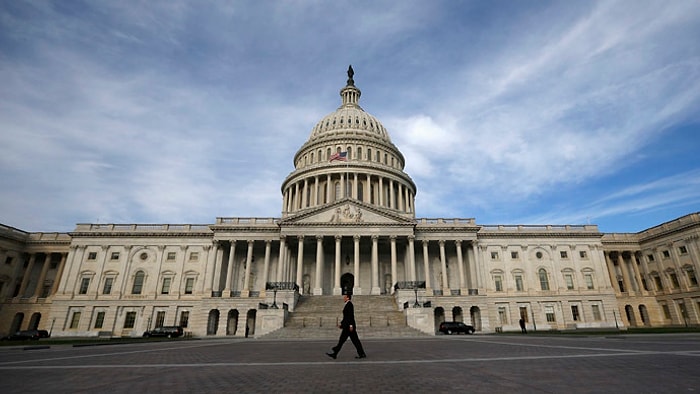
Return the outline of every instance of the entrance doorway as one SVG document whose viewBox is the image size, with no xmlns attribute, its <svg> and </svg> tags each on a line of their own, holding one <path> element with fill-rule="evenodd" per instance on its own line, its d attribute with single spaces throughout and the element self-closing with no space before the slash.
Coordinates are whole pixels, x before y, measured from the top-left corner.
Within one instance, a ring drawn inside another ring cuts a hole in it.
<svg viewBox="0 0 700 394">
<path fill-rule="evenodd" d="M 341 288 L 342 290 L 342 294 L 352 294 L 354 286 L 354 277 L 355 276 L 350 273 L 346 273 L 341 276 L 340 281 Z"/>
</svg>

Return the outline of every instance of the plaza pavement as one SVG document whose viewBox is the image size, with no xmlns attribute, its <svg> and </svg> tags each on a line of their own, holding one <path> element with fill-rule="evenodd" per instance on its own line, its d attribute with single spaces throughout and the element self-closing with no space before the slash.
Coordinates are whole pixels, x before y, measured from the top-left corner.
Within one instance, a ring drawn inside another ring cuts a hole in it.
<svg viewBox="0 0 700 394">
<path fill-rule="evenodd" d="M 53 345 L 47 348 L 15 347 L 0 347 L 0 390 L 4 393 L 231 393 L 443 393 L 451 392 L 490 393 L 700 393 L 700 334 L 581 336 L 528 335 L 512 335 L 442 336 L 406 339 L 366 339 L 362 341 L 369 358 L 356 361 L 354 348 L 348 340 L 336 361 L 324 355 L 334 344 L 334 340 L 294 340 L 218 339 L 184 340 L 84 347 Z"/>
</svg>

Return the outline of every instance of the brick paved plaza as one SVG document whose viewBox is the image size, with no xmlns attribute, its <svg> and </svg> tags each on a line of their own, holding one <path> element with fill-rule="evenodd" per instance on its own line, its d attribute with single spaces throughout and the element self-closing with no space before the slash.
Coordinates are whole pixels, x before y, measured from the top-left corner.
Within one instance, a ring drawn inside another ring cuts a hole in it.
<svg viewBox="0 0 700 394">
<path fill-rule="evenodd" d="M 436 393 L 463 390 L 467 392 L 560 392 L 663 393 L 700 392 L 700 334 L 668 334 L 657 335 L 567 336 L 508 335 L 442 336 L 420 339 L 367 339 L 363 341 L 368 355 L 368 359 L 356 360 L 353 345 L 348 341 L 336 361 L 323 354 L 334 344 L 332 340 L 273 341 L 249 339 L 221 339 L 155 342 L 115 345 L 80 347 L 61 345 L 43 349 L 27 350 L 22 347 L 0 347 L 0 374 L 5 393 L 142 392 L 201 393 L 230 392 L 262 393 L 279 392 L 291 393 L 302 392 L 332 393 L 369 392 Z"/>
</svg>

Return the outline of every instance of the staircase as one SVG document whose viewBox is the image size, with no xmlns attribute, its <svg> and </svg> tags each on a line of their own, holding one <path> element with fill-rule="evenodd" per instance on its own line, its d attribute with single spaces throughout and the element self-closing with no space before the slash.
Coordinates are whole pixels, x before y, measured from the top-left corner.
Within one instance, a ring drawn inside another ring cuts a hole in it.
<svg viewBox="0 0 700 394">
<path fill-rule="evenodd" d="M 267 339 L 289 339 L 296 338 L 319 339 L 336 339 L 340 334 L 339 324 L 342 319 L 342 312 L 344 305 L 342 296 L 301 296 L 294 312 L 290 312 L 284 328 L 270 333 L 261 337 Z M 406 325 L 406 320 L 403 312 L 398 310 L 393 296 L 355 295 L 352 300 L 354 307 L 357 327 L 360 338 L 420 337 L 427 335 Z"/>
</svg>

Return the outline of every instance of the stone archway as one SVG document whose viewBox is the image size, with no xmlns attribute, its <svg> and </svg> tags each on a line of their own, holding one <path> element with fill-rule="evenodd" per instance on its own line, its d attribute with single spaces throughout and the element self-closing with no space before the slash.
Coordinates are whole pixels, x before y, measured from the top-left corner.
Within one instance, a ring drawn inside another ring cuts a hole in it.
<svg viewBox="0 0 700 394">
<path fill-rule="evenodd" d="M 245 336 L 248 337 L 249 335 L 253 336 L 255 335 L 256 313 L 257 311 L 254 309 L 252 309 L 247 312 L 246 329 Z"/>
<path fill-rule="evenodd" d="M 237 309 L 233 309 L 228 312 L 227 327 L 227 335 L 235 335 L 237 331 L 238 322 L 239 316 L 239 312 Z"/>
<path fill-rule="evenodd" d="M 646 326 L 650 326 L 651 324 L 646 306 L 642 304 L 643 305 L 639 305 L 639 312 L 642 323 Z"/>
<path fill-rule="evenodd" d="M 37 312 L 33 314 L 32 315 L 30 319 L 28 329 L 38 329 L 41 318 L 41 314 Z"/>
<path fill-rule="evenodd" d="M 341 276 L 340 281 L 341 288 L 342 292 L 342 294 L 352 294 L 354 286 L 354 275 L 350 273 L 346 273 Z"/>
<path fill-rule="evenodd" d="M 434 310 L 434 323 L 435 327 L 434 328 L 436 333 L 439 333 L 439 329 L 441 322 L 442 324 L 445 320 L 445 313 L 444 308 L 440 307 L 436 307 Z"/>
<path fill-rule="evenodd" d="M 637 325 L 636 318 L 634 312 L 634 308 L 630 305 L 626 305 L 625 308 L 626 317 L 630 326 L 632 327 L 636 327 Z"/>
<path fill-rule="evenodd" d="M 477 331 L 481 331 L 482 329 L 482 325 L 480 312 L 480 308 L 476 306 L 472 306 L 470 309 L 470 314 L 472 325 L 475 329 Z"/>
<path fill-rule="evenodd" d="M 453 321 L 460 322 L 464 322 L 463 312 L 461 307 L 457 306 L 456 306 L 452 308 Z"/>
<path fill-rule="evenodd" d="M 214 309 L 210 311 L 208 318 L 207 329 L 207 335 L 216 335 L 218 328 L 218 326 L 220 314 L 219 310 Z"/>
<path fill-rule="evenodd" d="M 10 334 L 13 334 L 21 329 L 21 325 L 24 319 L 24 314 L 20 312 L 21 313 L 17 313 L 14 317 L 11 325 Z"/>
</svg>

